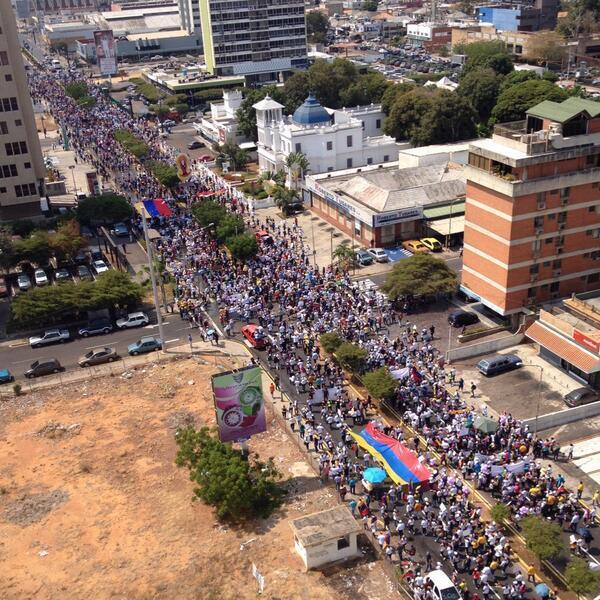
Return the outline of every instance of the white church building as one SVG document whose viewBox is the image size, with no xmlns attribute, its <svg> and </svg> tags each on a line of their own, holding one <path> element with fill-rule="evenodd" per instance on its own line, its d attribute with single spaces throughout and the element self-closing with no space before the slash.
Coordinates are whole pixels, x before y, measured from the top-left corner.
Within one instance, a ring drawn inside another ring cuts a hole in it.
<svg viewBox="0 0 600 600">
<path fill-rule="evenodd" d="M 384 114 L 379 104 L 334 110 L 324 108 L 312 94 L 291 116 L 283 116 L 283 106 L 268 96 L 253 106 L 256 110 L 258 140 L 257 144 L 260 172 L 283 170 L 289 153 L 302 152 L 309 162 L 311 174 L 315 174 L 397 161 L 399 150 L 410 145 L 396 143 L 395 139 L 382 133 Z"/>
</svg>

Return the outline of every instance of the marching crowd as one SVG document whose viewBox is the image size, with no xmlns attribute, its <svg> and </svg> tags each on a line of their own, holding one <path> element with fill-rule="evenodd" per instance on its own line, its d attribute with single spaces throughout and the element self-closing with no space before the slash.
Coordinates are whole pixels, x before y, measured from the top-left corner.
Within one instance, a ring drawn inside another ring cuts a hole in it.
<svg viewBox="0 0 600 600">
<path fill-rule="evenodd" d="M 433 600 L 423 574 L 434 568 L 449 568 L 464 597 L 487 598 L 497 594 L 491 586 L 497 585 L 505 599 L 523 598 L 528 589 L 526 580 L 513 565 L 510 543 L 496 525 L 482 520 L 480 510 L 471 501 L 468 480 L 509 506 L 517 522 L 531 513 L 555 520 L 574 531 L 593 522 L 595 510 L 581 509 L 577 492 L 566 490 L 564 478 L 539 460 L 542 444 L 527 427 L 507 413 L 500 416 L 488 431 L 476 427 L 479 414 L 465 399 L 464 381 L 448 368 L 434 344 L 435 327 L 420 330 L 398 314 L 382 294 L 359 287 L 342 271 L 333 266 L 321 268 L 311 263 L 311 253 L 300 226 L 258 217 L 243 196 L 202 165 L 196 165 L 192 178 L 173 193 L 163 188 L 113 137 L 114 130 L 127 129 L 150 145 L 152 158 L 173 162 L 174 152 L 158 137 L 156 125 L 132 117 L 111 102 L 96 86 L 89 86 L 97 104 L 84 110 L 65 94 L 63 86 L 77 76 L 31 72 L 30 83 L 34 101 L 43 101 L 48 111 L 65 129 L 76 154 L 133 199 L 163 197 L 173 209 L 173 217 L 157 219 L 154 225 L 161 233 L 158 249 L 176 281 L 176 303 L 179 315 L 206 336 L 210 328 L 209 312 L 217 315 L 226 335 L 235 335 L 236 325 L 256 322 L 259 334 L 270 340 L 264 359 L 274 376 L 271 395 L 284 385 L 292 391 L 281 415 L 317 460 L 322 479 L 333 481 L 340 495 L 379 542 L 386 556 L 402 566 L 418 600 Z M 331 330 L 367 350 L 366 369 L 385 367 L 398 376 L 398 390 L 390 405 L 412 430 L 410 441 L 404 439 L 405 429 L 378 425 L 385 433 L 412 446 L 432 473 L 431 480 L 415 487 L 371 487 L 361 482 L 364 469 L 375 465 L 375 459 L 362 451 L 348 430 L 365 422 L 370 414 L 371 398 L 351 397 L 342 370 L 333 360 L 321 357 L 319 336 Z M 182 207 L 209 192 L 230 210 L 242 215 L 250 228 L 268 231 L 272 240 L 261 242 L 258 256 L 242 265 L 218 247 L 210 231 L 200 228 Z M 411 538 L 424 535 L 437 541 L 443 566 L 428 553 L 417 562 Z M 469 574 L 477 591 L 466 585 L 465 574 Z"/>
</svg>

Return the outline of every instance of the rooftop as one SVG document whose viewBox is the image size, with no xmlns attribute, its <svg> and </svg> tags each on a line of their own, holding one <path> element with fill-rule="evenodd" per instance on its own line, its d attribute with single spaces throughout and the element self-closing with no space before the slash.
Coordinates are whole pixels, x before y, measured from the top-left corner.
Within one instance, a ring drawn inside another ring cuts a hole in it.
<svg viewBox="0 0 600 600">
<path fill-rule="evenodd" d="M 331 119 L 329 113 L 311 93 L 309 95 L 301 106 L 297 108 L 293 115 L 293 122 L 300 125 L 314 125 L 330 123 Z"/>
<path fill-rule="evenodd" d="M 600 103 L 594 101 L 576 97 L 571 97 L 561 103 L 547 100 L 538 104 L 527 111 L 528 115 L 560 123 L 565 123 L 585 111 L 591 119 L 600 116 Z"/>
<path fill-rule="evenodd" d="M 315 513 L 290 521 L 290 525 L 297 539 L 304 547 L 308 547 L 320 544 L 333 539 L 337 539 L 345 536 L 351 533 L 359 533 L 362 529 L 352 515 L 349 509 L 345 506 L 338 506 L 328 510 Z"/>
</svg>

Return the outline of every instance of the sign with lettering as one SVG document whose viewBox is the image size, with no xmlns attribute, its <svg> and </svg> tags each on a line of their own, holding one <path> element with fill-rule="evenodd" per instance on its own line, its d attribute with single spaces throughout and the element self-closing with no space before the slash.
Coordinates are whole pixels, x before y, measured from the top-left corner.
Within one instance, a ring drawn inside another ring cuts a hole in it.
<svg viewBox="0 0 600 600">
<path fill-rule="evenodd" d="M 389 225 L 401 222 L 421 219 L 423 215 L 422 207 L 416 206 L 400 210 L 374 215 L 373 219 L 374 227 L 378 227 L 386 225 Z"/>
<path fill-rule="evenodd" d="M 580 331 L 574 328 L 573 333 L 573 339 L 592 352 L 596 353 L 600 353 L 600 342 L 597 341 L 589 337 Z"/>
</svg>

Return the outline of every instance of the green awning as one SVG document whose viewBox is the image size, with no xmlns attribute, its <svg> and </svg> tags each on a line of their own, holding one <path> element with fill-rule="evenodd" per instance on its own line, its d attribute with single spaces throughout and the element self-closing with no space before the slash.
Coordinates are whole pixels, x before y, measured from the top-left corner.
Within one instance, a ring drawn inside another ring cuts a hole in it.
<svg viewBox="0 0 600 600">
<path fill-rule="evenodd" d="M 424 219 L 428 220 L 437 219 L 444 219 L 449 217 L 452 215 L 462 215 L 465 211 L 465 199 L 459 200 L 451 204 L 438 205 L 424 208 L 423 211 Z"/>
</svg>

